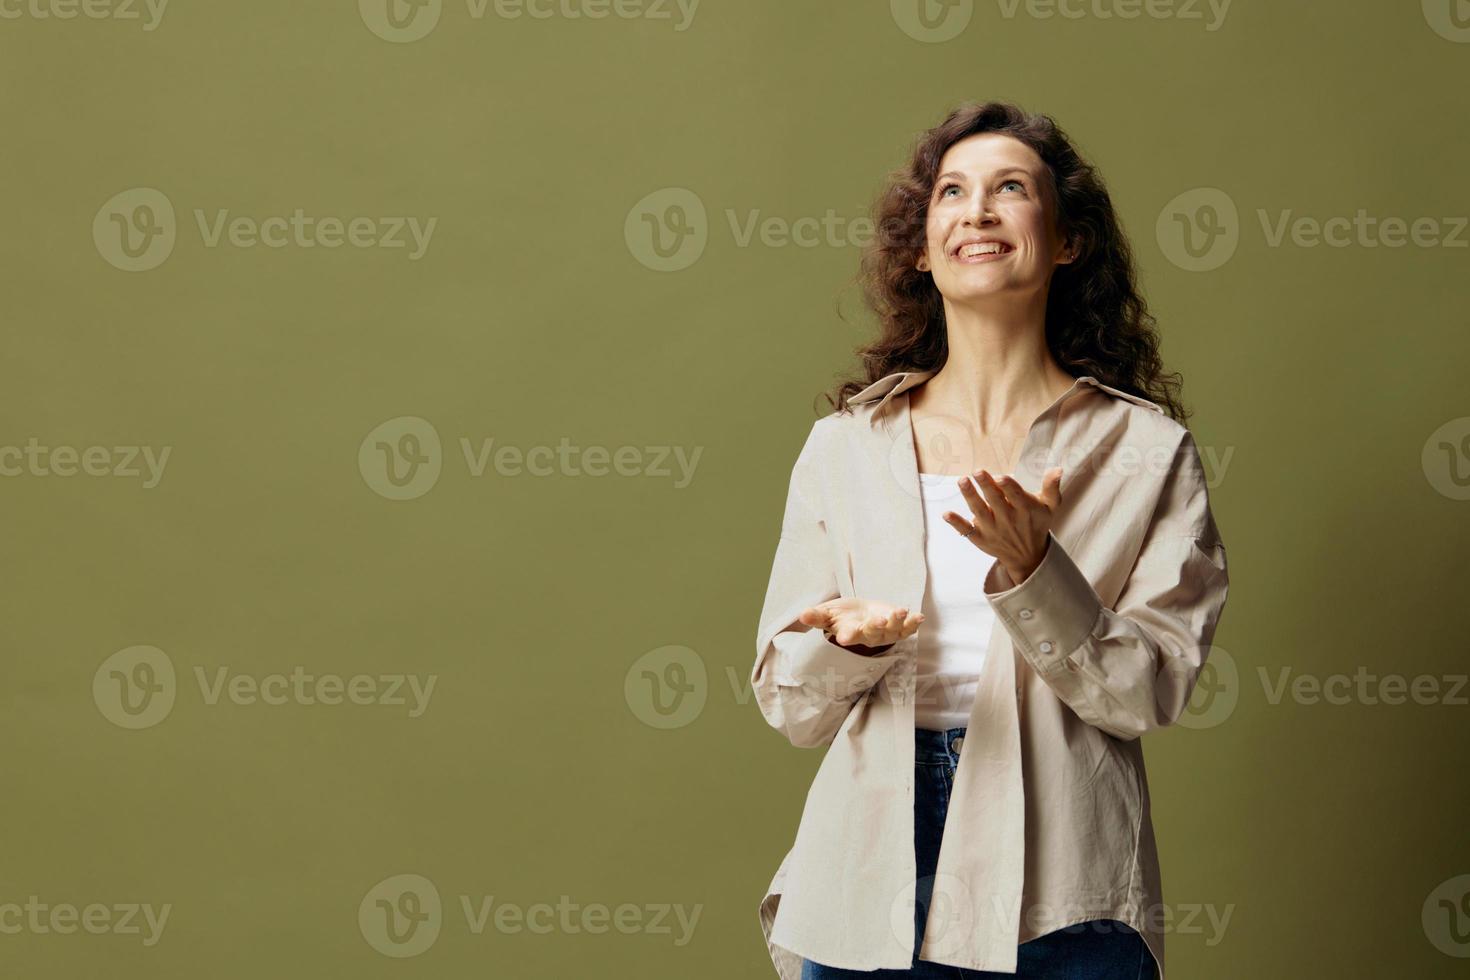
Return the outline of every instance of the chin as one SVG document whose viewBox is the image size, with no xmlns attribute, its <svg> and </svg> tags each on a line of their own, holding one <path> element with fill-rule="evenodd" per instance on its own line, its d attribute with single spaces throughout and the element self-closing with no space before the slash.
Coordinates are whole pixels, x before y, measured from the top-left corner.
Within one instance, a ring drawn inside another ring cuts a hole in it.
<svg viewBox="0 0 1470 980">
<path fill-rule="evenodd" d="M 978 282 L 972 280 L 959 282 L 951 284 L 951 289 L 944 294 L 952 300 L 977 299 L 1008 293 L 1014 290 L 1017 285 L 1004 280 L 997 280 Z"/>
</svg>

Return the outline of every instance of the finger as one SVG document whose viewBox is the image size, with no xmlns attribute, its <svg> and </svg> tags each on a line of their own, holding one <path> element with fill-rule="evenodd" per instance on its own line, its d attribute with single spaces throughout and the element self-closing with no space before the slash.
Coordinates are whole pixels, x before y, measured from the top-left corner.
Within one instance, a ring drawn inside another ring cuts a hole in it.
<svg viewBox="0 0 1470 980">
<path fill-rule="evenodd" d="M 905 625 L 912 620 L 915 614 L 903 606 L 894 611 L 894 615 L 890 619 L 885 642 L 894 642 L 906 636 Z"/>
<path fill-rule="evenodd" d="M 902 618 L 896 610 L 891 610 L 886 617 L 881 617 L 873 624 L 872 635 L 869 645 L 878 646 L 892 642 L 894 638 L 893 634 Z"/>
<path fill-rule="evenodd" d="M 1061 499 L 1060 488 L 1062 472 L 1062 467 L 1055 467 L 1045 473 L 1040 493 L 1040 498 L 1047 508 L 1053 510 L 1060 504 Z"/>
<path fill-rule="evenodd" d="M 977 472 L 976 481 L 986 500 L 993 512 L 1003 512 L 1015 508 L 1019 502 L 1019 498 L 1015 500 L 1009 499 L 1005 490 L 997 480 L 987 471 L 983 469 Z M 1017 483 L 1015 488 L 1024 494 L 1024 490 Z M 1010 479 L 1008 476 L 1001 479 Z"/>
<path fill-rule="evenodd" d="M 994 524 L 994 516 L 988 504 L 983 500 L 969 477 L 962 477 L 959 482 L 960 490 L 972 512 L 975 524 L 982 529 L 987 529 Z"/>
<path fill-rule="evenodd" d="M 906 636 L 911 634 L 916 631 L 923 619 L 922 615 L 916 612 L 910 612 L 902 624 L 902 635 Z"/>
<path fill-rule="evenodd" d="M 819 607 L 809 607 L 800 614 L 799 621 L 807 625 L 824 629 L 831 629 L 833 616 L 830 610 Z"/>
<path fill-rule="evenodd" d="M 946 512 L 943 519 L 960 534 L 978 547 L 985 539 L 985 533 L 959 515 L 952 512 Z"/>
<path fill-rule="evenodd" d="M 1037 504 L 1037 499 L 1031 494 L 1010 473 L 997 478 L 995 482 L 1010 504 L 1014 507 L 1023 507 Z"/>
<path fill-rule="evenodd" d="M 1033 520 L 1034 516 L 1051 510 L 1041 496 L 1031 494 L 1014 477 L 1007 475 L 996 480 L 997 487 L 1005 494 L 1011 506 L 1008 516 L 1014 525 L 1018 526 L 1028 521 Z"/>
<path fill-rule="evenodd" d="M 867 634 L 869 638 L 866 642 L 870 645 L 881 645 L 887 641 L 889 630 L 889 625 L 892 621 L 894 610 L 890 610 L 886 613 L 880 613 L 871 618 L 868 624 Z"/>
</svg>

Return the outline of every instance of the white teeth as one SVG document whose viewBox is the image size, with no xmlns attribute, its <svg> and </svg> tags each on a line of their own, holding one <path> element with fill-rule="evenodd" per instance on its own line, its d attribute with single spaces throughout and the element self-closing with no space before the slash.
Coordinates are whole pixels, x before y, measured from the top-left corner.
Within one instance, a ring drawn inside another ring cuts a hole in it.
<svg viewBox="0 0 1470 980">
<path fill-rule="evenodd" d="M 1008 249 L 1002 243 L 994 242 L 986 243 L 973 243 L 963 246 L 958 253 L 959 257 L 971 257 L 983 254 L 998 254 Z"/>
</svg>

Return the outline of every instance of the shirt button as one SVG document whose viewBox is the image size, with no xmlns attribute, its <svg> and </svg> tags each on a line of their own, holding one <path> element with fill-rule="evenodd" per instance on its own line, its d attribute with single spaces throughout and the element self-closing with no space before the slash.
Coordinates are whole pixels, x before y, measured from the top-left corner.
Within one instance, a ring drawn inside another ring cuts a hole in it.
<svg viewBox="0 0 1470 980">
<path fill-rule="evenodd" d="M 961 751 L 964 739 L 962 736 L 956 738 L 952 741 L 951 746 L 952 750 L 958 755 Z"/>
<path fill-rule="evenodd" d="M 1028 608 L 1024 608 L 1019 610 L 1018 614 L 1021 619 L 1028 620 L 1033 618 L 1033 611 Z"/>
<path fill-rule="evenodd" d="M 1053 649 L 1053 644 L 1049 641 L 1043 641 L 1038 645 L 1038 649 L 1043 653 L 1051 653 Z"/>
</svg>

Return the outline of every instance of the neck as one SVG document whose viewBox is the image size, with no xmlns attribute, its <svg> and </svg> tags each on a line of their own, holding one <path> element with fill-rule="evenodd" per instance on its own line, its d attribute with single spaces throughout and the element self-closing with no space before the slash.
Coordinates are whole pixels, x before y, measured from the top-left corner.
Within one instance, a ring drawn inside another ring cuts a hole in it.
<svg viewBox="0 0 1470 980">
<path fill-rule="evenodd" d="M 916 391 L 926 410 L 966 421 L 978 435 L 998 432 L 1025 433 L 1039 414 L 1073 385 L 1074 379 L 1056 363 L 1045 343 L 1044 309 L 995 311 L 951 307 L 946 302 L 948 354 L 945 364 Z"/>
</svg>

